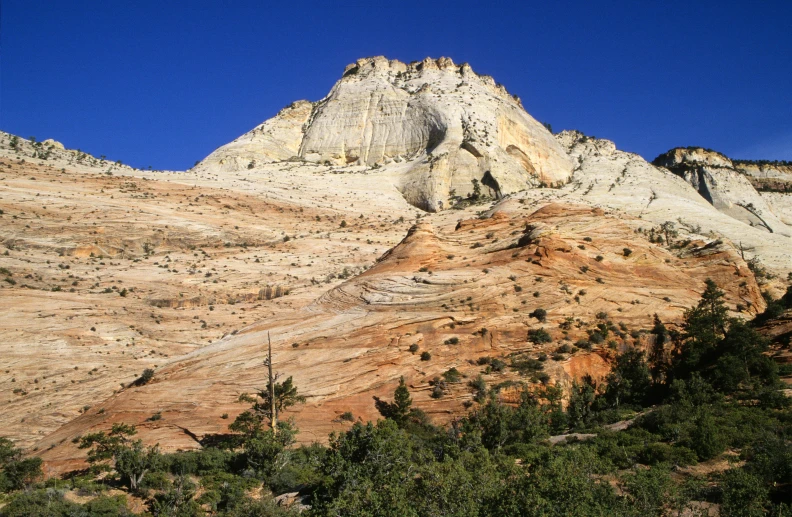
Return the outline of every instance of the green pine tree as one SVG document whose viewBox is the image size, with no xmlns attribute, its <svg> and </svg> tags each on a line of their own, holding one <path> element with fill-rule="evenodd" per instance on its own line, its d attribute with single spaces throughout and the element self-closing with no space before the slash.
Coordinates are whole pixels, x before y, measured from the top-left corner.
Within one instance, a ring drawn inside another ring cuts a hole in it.
<svg viewBox="0 0 792 517">
<path fill-rule="evenodd" d="M 407 387 L 403 375 L 400 379 L 399 384 L 394 393 L 394 412 L 393 419 L 399 422 L 404 422 L 411 411 L 412 400 Z"/>
<path fill-rule="evenodd" d="M 700 371 L 713 354 L 719 342 L 727 332 L 727 308 L 723 299 L 724 293 L 711 279 L 707 279 L 705 290 L 697 306 L 686 311 L 685 318 L 683 340 L 680 352 L 675 359 L 674 370 L 674 377 L 686 379 L 695 371 Z"/>
</svg>

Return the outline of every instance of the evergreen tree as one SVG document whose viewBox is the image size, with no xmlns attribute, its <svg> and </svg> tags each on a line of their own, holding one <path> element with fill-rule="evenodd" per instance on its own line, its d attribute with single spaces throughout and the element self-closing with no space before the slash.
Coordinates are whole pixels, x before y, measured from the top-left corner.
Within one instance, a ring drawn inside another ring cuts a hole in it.
<svg viewBox="0 0 792 517">
<path fill-rule="evenodd" d="M 375 397 L 375 405 L 380 414 L 387 419 L 391 419 L 401 426 L 407 423 L 408 417 L 414 412 L 411 408 L 412 404 L 412 400 L 407 387 L 403 376 L 401 376 L 397 387 L 394 392 L 394 402 L 390 403 Z"/>
<path fill-rule="evenodd" d="M 293 383 L 292 376 L 282 383 L 275 382 L 272 391 L 275 397 L 273 405 L 269 389 L 259 390 L 256 399 L 244 395 L 240 397 L 241 401 L 253 402 L 252 408 L 243 412 L 229 426 L 229 430 L 240 434 L 238 443 L 244 452 L 244 458 L 248 467 L 264 475 L 271 475 L 284 466 L 283 455 L 285 450 L 295 442 L 294 438 L 298 431 L 292 421 L 277 419 L 282 411 L 304 401 L 305 397 L 298 394 L 297 388 Z M 274 429 L 272 425 L 272 410 L 274 406 L 276 421 Z"/>
<path fill-rule="evenodd" d="M 604 395 L 605 400 L 611 407 L 618 407 L 622 404 L 641 404 L 647 399 L 651 385 L 650 372 L 642 351 L 633 348 L 628 350 L 619 356 L 613 368 L 606 378 L 607 384 Z"/>
<path fill-rule="evenodd" d="M 413 458 L 413 443 L 406 431 L 402 429 L 390 418 L 374 424 L 370 422 L 366 424 L 356 423 L 346 433 L 331 435 L 329 450 L 320 468 L 324 475 L 322 483 L 314 496 L 312 513 L 318 516 L 330 516 L 349 515 L 395 517 L 417 516 L 414 503 L 409 493 L 415 481 L 416 467 Z"/>
<path fill-rule="evenodd" d="M 399 379 L 399 384 L 394 393 L 395 416 L 397 420 L 402 420 L 406 418 L 410 411 L 412 403 L 412 400 L 407 387 L 403 376 Z"/>
<path fill-rule="evenodd" d="M 581 380 L 581 384 L 574 380 L 571 390 L 567 411 L 570 428 L 581 426 L 587 423 L 593 411 L 593 406 L 597 396 L 596 384 L 590 375 L 586 375 Z"/>
<path fill-rule="evenodd" d="M 149 447 L 144 447 L 141 440 L 131 441 L 130 437 L 135 435 L 137 431 L 134 426 L 118 423 L 113 425 L 110 433 L 101 432 L 93 433 L 82 436 L 79 442 L 79 448 L 84 449 L 90 448 L 87 459 L 95 470 L 107 470 L 109 465 L 104 462 L 111 460 L 112 466 L 120 476 L 123 482 L 133 491 L 137 491 L 146 473 L 157 468 L 161 460 L 161 455 L 157 446 Z"/>
<path fill-rule="evenodd" d="M 15 447 L 11 441 L 5 438 L 0 438 L 0 491 L 4 492 L 20 489 L 30 484 L 42 475 L 41 470 L 42 460 L 38 457 L 23 458 L 23 451 Z"/>
<path fill-rule="evenodd" d="M 667 366 L 665 350 L 665 346 L 669 340 L 669 335 L 667 329 L 656 313 L 654 316 L 654 325 L 650 333 L 655 337 L 650 351 L 648 360 L 653 383 L 657 384 L 663 381 L 665 377 Z"/>
<path fill-rule="evenodd" d="M 732 393 L 740 389 L 745 389 L 753 391 L 762 386 L 773 386 L 778 382 L 777 366 L 771 358 L 764 355 L 768 347 L 768 341 L 745 323 L 738 320 L 731 320 L 727 333 L 717 346 L 711 364 L 703 373 L 716 389 L 724 393 Z"/>
<path fill-rule="evenodd" d="M 706 279 L 706 287 L 697 306 L 686 311 L 685 316 L 683 342 L 673 366 L 674 377 L 686 379 L 695 371 L 700 371 L 705 363 L 710 360 L 718 343 L 724 336 L 727 330 L 727 308 L 723 300 L 724 294 L 711 279 Z"/>
</svg>

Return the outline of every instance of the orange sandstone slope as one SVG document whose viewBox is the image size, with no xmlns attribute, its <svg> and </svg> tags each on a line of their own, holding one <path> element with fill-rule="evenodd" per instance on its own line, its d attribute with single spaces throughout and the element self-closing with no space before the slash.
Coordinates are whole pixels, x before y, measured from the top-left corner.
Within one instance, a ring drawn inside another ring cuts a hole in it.
<svg viewBox="0 0 792 517">
<path fill-rule="evenodd" d="M 551 379 L 564 383 L 586 373 L 603 374 L 614 351 L 631 344 L 645 344 L 645 338 L 634 331 L 651 327 L 653 313 L 667 322 L 678 322 L 686 308 L 696 303 L 706 277 L 712 278 L 727 292 L 727 302 L 732 309 L 742 304 L 750 313 L 763 309 L 761 293 L 749 268 L 730 245 L 694 243 L 675 251 L 651 243 L 634 230 L 640 222 L 619 219 L 596 208 L 558 204 L 530 206 L 509 198 L 481 217 L 456 222 L 453 212 L 432 216 L 433 224 L 419 223 L 372 268 L 327 292 L 310 305 L 249 326 L 217 342 L 194 351 L 158 369 L 151 384 L 124 389 L 40 441 L 35 448 L 51 468 L 59 471 L 79 465 L 82 454 L 73 443 L 82 433 L 109 428 L 115 421 L 136 424 L 144 441 L 159 444 L 166 450 L 194 448 L 205 435 L 227 432 L 227 426 L 245 406 L 236 402 L 240 394 L 264 386 L 266 373 L 263 364 L 268 331 L 272 336 L 276 371 L 293 378 L 308 402 L 289 413 L 299 425 L 301 441 L 324 440 L 330 431 L 350 425 L 336 420 L 346 410 L 365 420 L 378 418 L 371 396 L 390 396 L 400 375 L 406 378 L 416 404 L 439 423 L 465 411 L 463 404 L 473 398 L 465 382 L 453 384 L 445 398 L 431 399 L 429 381 L 454 366 L 470 379 L 483 369 L 474 363 L 479 357 L 521 354 L 530 358 L 578 340 L 607 313 L 607 319 L 626 330 L 587 352 L 582 350 L 545 361 L 545 370 Z M 508 381 L 537 382 L 510 370 L 484 375 L 490 385 Z M 544 328 L 554 338 L 551 344 L 536 344 L 526 339 L 529 329 Z M 536 307 L 548 310 L 546 323 L 529 316 Z M 564 331 L 559 325 L 571 317 L 576 321 Z M 146 421 L 154 412 L 161 412 L 161 420 Z M 431 360 L 421 361 L 421 351 L 430 352 Z M 408 351 L 411 344 L 419 345 L 418 353 Z"/>
</svg>

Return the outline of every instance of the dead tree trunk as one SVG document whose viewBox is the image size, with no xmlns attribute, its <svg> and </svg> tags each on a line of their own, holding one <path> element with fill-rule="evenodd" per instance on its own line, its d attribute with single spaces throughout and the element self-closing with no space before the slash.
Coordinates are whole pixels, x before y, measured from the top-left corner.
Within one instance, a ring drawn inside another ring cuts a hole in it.
<svg viewBox="0 0 792 517">
<path fill-rule="evenodd" d="M 268 332 L 268 354 L 267 358 L 268 370 L 268 389 L 270 401 L 271 420 L 270 424 L 274 435 L 276 431 L 276 419 L 277 421 L 275 402 L 274 384 L 271 340 L 269 330 Z"/>
</svg>

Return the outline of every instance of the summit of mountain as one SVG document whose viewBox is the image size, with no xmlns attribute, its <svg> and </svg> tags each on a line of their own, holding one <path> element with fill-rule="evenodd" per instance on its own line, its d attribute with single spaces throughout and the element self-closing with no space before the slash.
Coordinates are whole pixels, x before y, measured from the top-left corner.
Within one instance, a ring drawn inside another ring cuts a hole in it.
<svg viewBox="0 0 792 517">
<path fill-rule="evenodd" d="M 408 64 L 378 56 L 358 60 L 345 68 L 343 75 L 325 98 L 317 102 L 299 101 L 285 108 L 274 117 L 214 152 L 196 166 L 197 170 L 252 170 L 261 164 L 288 160 L 335 166 L 360 165 L 375 169 L 391 163 L 389 170 L 380 174 L 397 188 L 409 203 L 421 209 L 434 212 L 449 207 L 457 196 L 465 197 L 474 192 L 475 184 L 495 197 L 543 184 L 560 184 L 567 181 L 572 171 L 572 162 L 547 129 L 524 110 L 520 101 L 490 77 L 477 75 L 468 64 L 456 65 L 450 58 L 428 59 Z"/>
</svg>

